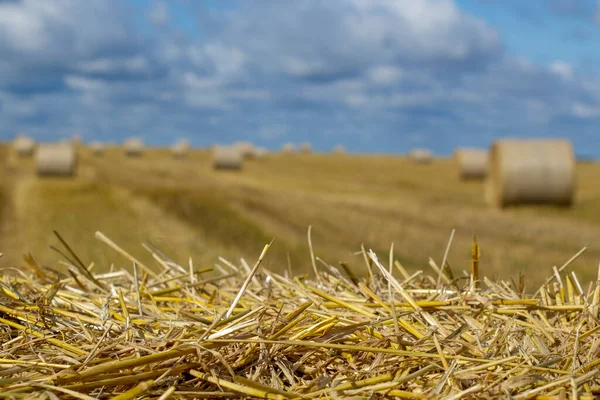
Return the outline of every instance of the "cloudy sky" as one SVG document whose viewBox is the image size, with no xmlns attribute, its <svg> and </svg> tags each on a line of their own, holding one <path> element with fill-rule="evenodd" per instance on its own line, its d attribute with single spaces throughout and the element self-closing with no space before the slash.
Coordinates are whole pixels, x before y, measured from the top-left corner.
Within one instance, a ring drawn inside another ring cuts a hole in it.
<svg viewBox="0 0 600 400">
<path fill-rule="evenodd" d="M 86 139 L 120 140 L 129 135 L 142 136 L 149 144 L 164 145 L 184 136 L 197 146 L 248 139 L 274 149 L 286 142 L 311 141 L 317 150 L 327 150 L 339 142 L 354 151 L 403 152 L 413 147 L 428 147 L 447 155 L 456 146 L 488 146 L 496 137 L 569 137 L 581 155 L 600 156 L 600 0 L 128 0 L 0 0 L 0 139 L 10 139 L 18 132 L 26 132 L 41 140 L 51 140 L 80 131 Z"/>
</svg>

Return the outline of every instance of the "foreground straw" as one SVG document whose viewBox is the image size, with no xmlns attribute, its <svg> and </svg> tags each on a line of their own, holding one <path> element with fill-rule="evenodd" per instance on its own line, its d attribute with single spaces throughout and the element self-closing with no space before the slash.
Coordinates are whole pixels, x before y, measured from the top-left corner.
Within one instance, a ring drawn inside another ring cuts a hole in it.
<svg viewBox="0 0 600 400">
<path fill-rule="evenodd" d="M 474 243 L 473 272 L 455 276 L 447 264 L 441 269 L 432 261 L 433 275 L 408 274 L 398 262 L 384 266 L 373 252 L 364 252 L 371 279 L 360 280 L 324 263 L 318 283 L 304 276 L 286 277 L 260 267 L 260 260 L 267 255 L 267 245 L 253 268 L 236 266 L 222 259 L 215 272 L 177 265 L 147 245 L 160 270 L 156 272 L 142 264 L 99 232 L 97 237 L 135 265 L 133 275 L 124 270 L 93 275 L 62 238 L 63 252 L 70 265 L 67 275 L 59 274 L 26 258 L 30 271 L 11 277 L 3 275 L 0 284 L 0 398 L 29 398 L 33 395 L 83 399 L 100 398 L 128 399 L 135 398 L 183 399 L 220 397 L 281 399 L 352 398 L 489 398 L 590 399 L 600 394 L 600 325 L 598 318 L 600 287 L 597 282 L 584 293 L 574 273 L 565 274 L 568 264 L 556 269 L 550 280 L 532 297 L 523 296 L 521 287 L 502 282 L 478 281 L 479 249 Z"/>
</svg>

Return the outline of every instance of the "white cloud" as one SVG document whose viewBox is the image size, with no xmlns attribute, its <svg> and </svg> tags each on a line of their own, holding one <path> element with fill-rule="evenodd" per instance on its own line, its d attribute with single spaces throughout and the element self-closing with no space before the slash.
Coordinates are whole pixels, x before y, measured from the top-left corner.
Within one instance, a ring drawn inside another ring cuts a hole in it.
<svg viewBox="0 0 600 400">
<path fill-rule="evenodd" d="M 205 46 L 205 52 L 214 64 L 218 74 L 223 75 L 235 75 L 242 71 L 247 58 L 243 51 L 236 47 L 229 47 L 216 44 L 209 44 Z"/>
<path fill-rule="evenodd" d="M 44 48 L 48 43 L 48 37 L 46 34 L 46 19 L 55 15 L 51 4 L 45 3 L 40 7 L 39 1 L 36 7 L 32 1 L 25 0 L 21 3 L 15 3 L 9 2 L 0 4 L 0 31 L 3 35 L 8 46 L 16 50 L 27 52 L 34 52 Z"/>
<path fill-rule="evenodd" d="M 103 58 L 80 62 L 75 68 L 84 73 L 113 73 L 118 72 L 141 73 L 146 72 L 149 68 L 149 64 L 146 58 L 140 55 L 121 59 L 109 58 Z"/>
<path fill-rule="evenodd" d="M 566 79 L 571 79 L 573 76 L 573 69 L 571 65 L 567 62 L 562 60 L 557 60 L 552 63 L 551 63 L 549 68 L 551 72 L 552 72 Z"/>
<path fill-rule="evenodd" d="M 367 74 L 372 83 L 378 84 L 385 85 L 393 83 L 401 76 L 402 70 L 395 66 L 384 65 L 371 68 L 367 73 Z"/>
<path fill-rule="evenodd" d="M 80 90 L 85 91 L 95 91 L 105 89 L 106 85 L 100 80 L 92 79 L 80 76 L 73 75 L 69 75 L 65 77 L 65 82 L 68 87 L 72 89 Z"/>
<path fill-rule="evenodd" d="M 284 136 L 289 130 L 288 126 L 281 124 L 275 124 L 271 125 L 261 126 L 258 131 L 258 136 L 262 139 L 271 141 L 272 140 L 278 139 Z"/>
<path fill-rule="evenodd" d="M 148 20 L 152 23 L 157 26 L 163 26 L 168 23 L 170 18 L 169 11 L 167 4 L 163 1 L 155 1 L 152 5 L 148 12 Z"/>
<path fill-rule="evenodd" d="M 600 117 L 600 105 L 596 106 L 591 106 L 581 103 L 577 103 L 572 106 L 572 111 L 573 115 L 577 116 L 577 117 L 585 119 L 596 118 Z"/>
<path fill-rule="evenodd" d="M 292 76 L 300 77 L 307 76 L 314 74 L 323 70 L 324 66 L 319 62 L 304 60 L 291 56 L 281 56 L 280 59 L 280 63 L 282 67 L 284 72 Z"/>
</svg>

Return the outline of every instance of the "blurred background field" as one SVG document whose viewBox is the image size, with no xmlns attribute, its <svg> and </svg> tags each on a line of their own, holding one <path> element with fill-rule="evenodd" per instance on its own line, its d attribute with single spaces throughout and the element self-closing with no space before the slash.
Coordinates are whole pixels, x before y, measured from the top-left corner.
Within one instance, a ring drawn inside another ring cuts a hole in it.
<svg viewBox="0 0 600 400">
<path fill-rule="evenodd" d="M 2 215 L 0 249 L 5 255 L 0 261 L 4 268 L 22 265 L 24 254 L 31 253 L 39 263 L 54 265 L 63 258 L 49 247 L 58 243 L 51 231 L 57 230 L 87 264 L 94 262 L 94 271 L 104 271 L 114 267 L 131 267 L 124 259 L 93 237 L 96 231 L 102 232 L 133 255 L 152 266 L 154 262 L 141 243 L 154 245 L 175 261 L 185 266 L 191 257 L 196 268 L 212 267 L 220 255 L 232 261 L 244 257 L 250 263 L 256 259 L 263 245 L 275 239 L 266 261 L 269 268 L 281 271 L 290 269 L 295 273 L 310 272 L 311 266 L 306 229 L 312 224 L 312 239 L 316 256 L 333 265 L 344 262 L 361 274 L 365 273 L 361 245 L 387 255 L 393 242 L 395 256 L 409 271 L 430 269 L 427 262 L 431 256 L 439 266 L 452 229 L 457 232 L 447 260 L 456 275 L 470 268 L 470 243 L 475 233 L 482 248 L 481 272 L 490 278 L 517 279 L 520 271 L 525 272 L 529 290 L 552 273 L 552 266 L 562 264 L 585 245 L 592 245 L 571 267 L 585 283 L 596 279 L 600 249 L 594 240 L 600 236 L 600 191 L 595 184 L 600 177 L 600 165 L 593 163 L 577 163 L 577 188 L 574 207 L 524 206 L 501 209 L 491 208 L 484 203 L 483 181 L 460 181 L 455 158 L 437 158 L 426 164 L 413 163 L 406 157 L 385 155 L 273 153 L 246 161 L 242 171 L 214 170 L 210 150 L 193 149 L 185 158 L 174 158 L 167 148 L 149 148 L 140 157 L 126 157 L 122 148 L 110 147 L 99 157 L 86 147 L 80 147 L 77 173 L 72 179 L 36 176 L 33 158 L 16 158 L 6 143 L 0 150 L 5 161 L 2 165 Z"/>
</svg>

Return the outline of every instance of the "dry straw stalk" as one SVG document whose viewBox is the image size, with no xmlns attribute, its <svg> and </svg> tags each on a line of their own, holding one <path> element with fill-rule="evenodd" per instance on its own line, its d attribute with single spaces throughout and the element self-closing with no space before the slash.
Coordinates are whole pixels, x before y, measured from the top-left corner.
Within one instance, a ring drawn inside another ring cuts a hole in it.
<svg viewBox="0 0 600 400">
<path fill-rule="evenodd" d="M 36 155 L 36 164 L 38 176 L 72 176 L 75 174 L 77 165 L 77 156 L 75 148 L 72 144 L 54 143 L 56 144 L 41 144 L 38 149 Z"/>
<path fill-rule="evenodd" d="M 234 266 L 235 272 L 196 280 L 208 269 L 182 274 L 184 268 L 153 253 L 159 270 L 146 268 L 141 276 L 123 270 L 94 275 L 59 235 L 73 265 L 68 276 L 28 259 L 17 275 L 0 276 L 0 398 L 30 398 L 43 390 L 62 398 L 190 398 L 234 397 L 278 399 L 357 398 L 439 398 L 592 399 L 600 394 L 600 362 L 597 357 L 600 334 L 598 315 L 600 282 L 594 283 L 586 294 L 577 288 L 576 275 L 563 273 L 575 256 L 564 264 L 534 295 L 524 295 L 516 285 L 474 277 L 450 280 L 451 270 L 438 285 L 438 272 L 433 276 L 418 273 L 400 282 L 395 275 L 404 268 L 390 256 L 390 265 L 384 265 L 371 250 L 364 255 L 373 271 L 368 280 L 348 276 L 329 264 L 326 271 L 317 270 L 318 282 L 304 276 L 286 277 L 264 268 L 259 261 L 268 256 L 267 245 L 251 270 Z M 99 232 L 96 236 L 116 250 L 126 263 L 136 259 Z M 479 262 L 479 249 L 473 252 L 473 262 Z M 223 260 L 222 267 L 233 265 Z"/>
<path fill-rule="evenodd" d="M 464 148 L 455 149 L 455 158 L 458 166 L 460 179 L 467 180 L 479 180 L 483 179 L 487 176 L 489 156 L 487 150 Z"/>
<path fill-rule="evenodd" d="M 493 204 L 501 207 L 510 205 L 525 204 L 553 204 L 567 206 L 571 205 L 574 198 L 576 179 L 575 166 L 576 162 L 574 152 L 570 141 L 561 139 L 534 139 L 528 140 L 507 139 L 496 141 L 490 149 L 489 174 L 487 182 L 487 200 Z"/>
</svg>

